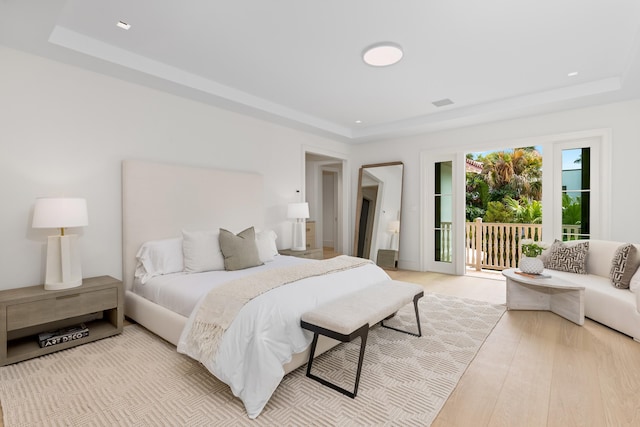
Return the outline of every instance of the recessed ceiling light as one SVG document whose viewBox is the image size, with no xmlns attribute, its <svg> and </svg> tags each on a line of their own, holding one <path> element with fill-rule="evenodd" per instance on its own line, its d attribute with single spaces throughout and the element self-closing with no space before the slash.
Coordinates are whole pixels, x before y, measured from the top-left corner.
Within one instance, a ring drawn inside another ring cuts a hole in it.
<svg viewBox="0 0 640 427">
<path fill-rule="evenodd" d="M 568 77 L 574 77 L 578 75 L 579 73 L 576 71 L 568 73 Z"/>
<path fill-rule="evenodd" d="M 129 30 L 131 27 L 131 25 L 127 23 L 122 21 L 118 21 L 118 23 L 116 25 L 120 28 L 121 28 L 125 30 Z"/>
<path fill-rule="evenodd" d="M 363 122 L 360 120 L 355 120 L 356 125 L 357 124 L 361 124 Z"/>
<path fill-rule="evenodd" d="M 382 67 L 392 65 L 400 61 L 403 56 L 403 51 L 400 45 L 392 42 L 384 42 L 372 45 L 366 48 L 363 52 L 363 61 L 369 65 L 377 67 Z"/>
</svg>

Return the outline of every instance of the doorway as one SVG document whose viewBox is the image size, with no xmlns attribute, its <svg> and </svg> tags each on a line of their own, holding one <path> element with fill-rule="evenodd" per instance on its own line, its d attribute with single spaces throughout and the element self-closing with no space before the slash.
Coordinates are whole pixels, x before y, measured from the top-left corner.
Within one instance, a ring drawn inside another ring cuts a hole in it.
<svg viewBox="0 0 640 427">
<path fill-rule="evenodd" d="M 305 156 L 305 198 L 309 204 L 310 214 L 309 220 L 315 222 L 315 248 L 322 248 L 326 258 L 341 254 L 346 254 L 345 249 L 349 247 L 345 239 L 348 234 L 346 229 L 348 213 L 348 200 L 347 167 L 347 160 L 336 155 L 313 153 L 306 151 Z"/>
</svg>

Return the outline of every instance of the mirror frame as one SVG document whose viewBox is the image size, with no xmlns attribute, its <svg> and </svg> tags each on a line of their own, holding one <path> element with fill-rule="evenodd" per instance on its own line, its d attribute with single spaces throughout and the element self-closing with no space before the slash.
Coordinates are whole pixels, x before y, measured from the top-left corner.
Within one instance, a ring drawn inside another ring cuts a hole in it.
<svg viewBox="0 0 640 427">
<path fill-rule="evenodd" d="M 363 190 L 362 185 L 364 170 L 388 166 L 402 166 L 402 169 L 400 179 L 400 205 L 398 211 L 398 220 L 401 220 L 404 176 L 404 164 L 400 161 L 396 161 L 394 162 L 389 162 L 373 164 L 367 164 L 360 167 L 359 172 L 357 197 L 355 221 L 353 252 L 353 256 L 358 256 L 359 235 L 360 233 L 359 227 L 362 211 Z M 388 269 L 397 269 L 397 259 L 399 258 L 400 236 L 400 232 L 398 232 L 397 245 L 397 254 L 394 266 L 383 266 Z M 372 254 L 369 252 L 369 256 L 364 258 L 372 259 Z M 377 255 L 373 259 L 378 265 Z M 400 228 L 402 228 L 402 222 L 400 222 Z"/>
</svg>

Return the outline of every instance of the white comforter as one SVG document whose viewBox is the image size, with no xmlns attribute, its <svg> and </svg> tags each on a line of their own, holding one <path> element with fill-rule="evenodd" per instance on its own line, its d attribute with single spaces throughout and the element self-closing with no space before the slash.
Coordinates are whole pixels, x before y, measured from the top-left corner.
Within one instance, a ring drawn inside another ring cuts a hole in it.
<svg viewBox="0 0 640 427">
<path fill-rule="evenodd" d="M 303 313 L 326 301 L 390 278 L 383 270 L 373 264 L 327 275 L 309 278 L 276 288 L 252 300 L 242 308 L 222 339 L 217 355 L 213 360 L 199 360 L 211 373 L 230 386 L 233 393 L 243 401 L 249 418 L 254 418 L 258 416 L 284 376 L 283 365 L 290 361 L 294 354 L 304 351 L 310 344 L 313 334 L 300 328 L 300 318 Z M 178 345 L 178 351 L 193 357 L 194 353 L 188 347 L 185 340 L 197 309 L 197 305 L 186 325 Z"/>
</svg>

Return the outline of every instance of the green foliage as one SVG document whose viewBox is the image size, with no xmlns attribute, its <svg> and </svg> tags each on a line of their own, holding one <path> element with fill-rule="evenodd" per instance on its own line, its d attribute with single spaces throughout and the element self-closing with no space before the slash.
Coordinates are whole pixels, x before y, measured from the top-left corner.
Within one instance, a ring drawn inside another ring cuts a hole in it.
<svg viewBox="0 0 640 427">
<path fill-rule="evenodd" d="M 536 150 L 528 148 L 519 148 L 512 151 L 498 151 L 490 153 L 479 159 L 483 164 L 483 178 L 490 187 L 492 191 L 500 191 L 503 195 L 508 195 L 514 199 L 525 197 L 537 200 L 541 200 L 542 157 Z M 493 200 L 497 200 L 497 197 L 492 197 Z"/>
<path fill-rule="evenodd" d="M 524 239 L 521 241 L 522 247 L 522 254 L 528 257 L 537 257 L 542 253 L 545 248 L 538 243 L 533 241 L 532 239 Z"/>
<path fill-rule="evenodd" d="M 477 218 L 482 218 L 485 216 L 486 210 L 475 206 L 471 206 L 467 205 L 466 208 L 466 220 L 470 222 L 474 221 Z"/>
<path fill-rule="evenodd" d="M 506 205 L 501 202 L 497 201 L 490 201 L 488 205 L 486 213 L 483 219 L 484 222 L 508 223 L 512 223 L 514 218 L 512 211 L 508 209 Z"/>
<path fill-rule="evenodd" d="M 467 173 L 466 190 L 466 200 L 467 204 L 466 215 L 468 221 L 472 221 L 477 217 L 481 217 L 488 222 L 542 223 L 542 206 L 540 201 L 542 193 L 542 157 L 534 147 L 517 148 L 512 151 L 498 151 L 489 153 L 485 156 L 481 156 L 476 159 L 484 164 L 482 174 Z"/>
<path fill-rule="evenodd" d="M 472 221 L 479 217 L 484 217 L 489 200 L 489 187 L 480 174 L 470 172 L 466 172 L 466 217 L 467 221 Z"/>
<path fill-rule="evenodd" d="M 562 197 L 562 223 L 568 225 L 580 225 L 581 223 L 582 214 L 581 199 L 575 199 L 571 197 L 565 193 Z"/>
<path fill-rule="evenodd" d="M 542 223 L 542 203 L 537 200 L 533 200 L 522 198 L 517 201 L 507 196 L 504 200 L 505 205 L 512 211 L 515 222 L 527 224 L 538 224 Z"/>
</svg>

